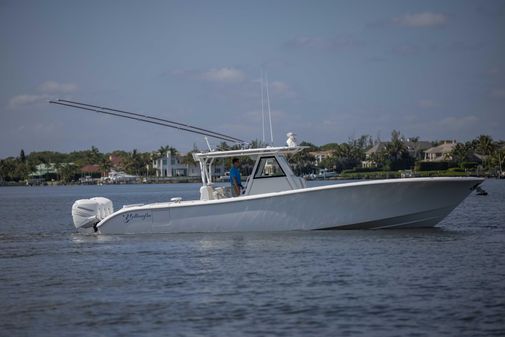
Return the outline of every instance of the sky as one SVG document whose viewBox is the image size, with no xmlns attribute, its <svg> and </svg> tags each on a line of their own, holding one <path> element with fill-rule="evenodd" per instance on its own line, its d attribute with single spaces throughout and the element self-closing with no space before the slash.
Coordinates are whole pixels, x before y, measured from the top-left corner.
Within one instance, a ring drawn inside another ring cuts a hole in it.
<svg viewBox="0 0 505 337">
<path fill-rule="evenodd" d="M 182 151 L 206 147 L 202 136 L 162 127 L 49 104 L 48 99 L 67 99 L 152 115 L 209 129 L 247 140 L 262 139 L 260 72 L 268 74 L 274 145 L 285 145 L 286 132 L 295 132 L 298 138 L 318 145 L 346 141 L 364 134 L 383 140 L 389 139 L 392 129 L 399 130 L 404 136 L 430 140 L 454 139 L 464 142 L 485 133 L 496 139 L 505 139 L 505 1 L 443 1 L 374 1 L 167 1 L 50 1 L 0 0 L 0 158 L 42 150 L 66 152 L 97 147 L 100 151 L 127 150 L 152 151 L 168 144 Z M 210 139 L 213 146 L 221 141 Z"/>
</svg>

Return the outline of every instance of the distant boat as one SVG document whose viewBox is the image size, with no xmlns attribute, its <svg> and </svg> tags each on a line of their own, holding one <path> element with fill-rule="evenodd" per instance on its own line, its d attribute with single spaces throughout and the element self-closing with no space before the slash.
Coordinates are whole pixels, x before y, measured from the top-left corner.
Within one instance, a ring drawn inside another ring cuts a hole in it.
<svg viewBox="0 0 505 337">
<path fill-rule="evenodd" d="M 329 171 L 329 170 L 325 168 L 320 170 L 318 176 L 317 174 L 317 179 L 321 179 L 323 180 L 336 177 L 338 176 L 338 173 L 334 171 Z"/>
<path fill-rule="evenodd" d="M 230 178 L 230 173 L 231 172 L 227 171 L 223 175 L 218 178 L 218 181 L 223 182 L 228 182 Z"/>
<path fill-rule="evenodd" d="M 124 183 L 129 182 L 136 181 L 139 177 L 135 175 L 131 175 L 124 172 L 119 171 L 111 170 L 108 175 L 108 176 L 104 178 L 104 180 L 109 182 L 116 183 Z"/>
</svg>

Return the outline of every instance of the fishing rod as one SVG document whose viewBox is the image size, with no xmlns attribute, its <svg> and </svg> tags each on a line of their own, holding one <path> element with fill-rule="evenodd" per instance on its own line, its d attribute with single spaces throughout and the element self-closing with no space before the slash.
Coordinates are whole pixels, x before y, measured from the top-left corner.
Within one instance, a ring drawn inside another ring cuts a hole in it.
<svg viewBox="0 0 505 337">
<path fill-rule="evenodd" d="M 192 126 L 187 124 L 179 123 L 160 118 L 116 109 L 107 108 L 94 105 L 71 101 L 59 99 L 56 101 L 50 99 L 49 103 L 81 109 L 114 116 L 163 126 L 211 137 L 235 143 L 246 143 L 243 140 L 209 130 Z"/>
<path fill-rule="evenodd" d="M 180 126 L 186 127 L 197 130 L 210 133 L 227 138 L 240 142 L 243 142 L 243 140 L 223 134 L 206 129 L 186 124 L 172 121 L 165 119 L 160 118 L 142 114 L 116 109 L 100 106 L 93 105 L 79 102 L 60 99 L 58 99 L 59 102 L 63 102 L 72 104 L 77 105 L 95 108 L 102 110 L 106 110 L 120 113 L 128 115 L 140 117 L 154 120 L 168 123 Z"/>
</svg>

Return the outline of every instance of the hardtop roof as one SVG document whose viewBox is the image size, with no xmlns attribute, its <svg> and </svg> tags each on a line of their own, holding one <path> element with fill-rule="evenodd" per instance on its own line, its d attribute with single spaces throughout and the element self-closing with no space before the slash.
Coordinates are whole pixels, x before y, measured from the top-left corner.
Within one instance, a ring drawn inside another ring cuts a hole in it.
<svg viewBox="0 0 505 337">
<path fill-rule="evenodd" d="M 265 154 L 293 154 L 301 151 L 309 147 L 305 146 L 297 146 L 295 147 L 270 147 L 262 148 L 246 149 L 234 150 L 220 151 L 216 151 L 197 153 L 193 153 L 194 160 L 198 160 L 210 158 L 225 158 L 232 157 L 249 156 L 253 156 Z"/>
</svg>

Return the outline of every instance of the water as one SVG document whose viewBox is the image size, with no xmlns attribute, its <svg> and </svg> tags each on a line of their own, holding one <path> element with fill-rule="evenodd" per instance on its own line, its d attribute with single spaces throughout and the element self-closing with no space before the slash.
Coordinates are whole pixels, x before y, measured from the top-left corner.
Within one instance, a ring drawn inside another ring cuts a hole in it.
<svg viewBox="0 0 505 337">
<path fill-rule="evenodd" d="M 196 197 L 198 184 L 0 188 L 0 336 L 118 336 L 129 335 L 152 336 L 417 336 L 504 336 L 505 329 L 505 181 L 489 180 L 482 186 L 490 193 L 486 197 L 471 195 L 437 228 L 426 230 L 332 231 L 276 233 L 178 234 L 167 235 L 101 236 L 77 234 L 71 223 L 70 208 L 75 199 L 100 195 L 112 199 L 117 207 L 123 204 L 168 200 L 173 196 Z"/>
</svg>

